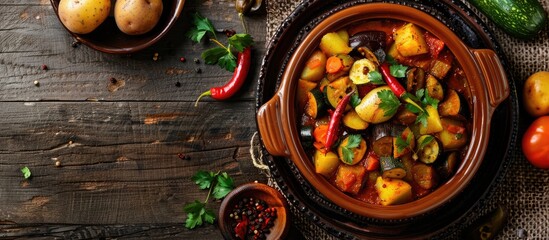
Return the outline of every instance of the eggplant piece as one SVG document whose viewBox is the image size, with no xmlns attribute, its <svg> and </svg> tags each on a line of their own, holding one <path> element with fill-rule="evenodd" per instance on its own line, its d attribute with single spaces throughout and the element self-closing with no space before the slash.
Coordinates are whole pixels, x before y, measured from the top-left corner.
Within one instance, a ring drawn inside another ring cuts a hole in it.
<svg viewBox="0 0 549 240">
<path fill-rule="evenodd" d="M 440 101 L 442 101 L 444 98 L 444 91 L 441 84 L 439 82 L 434 76 L 430 75 L 429 74 L 426 80 L 426 91 L 428 92 L 429 96 Z"/>
<path fill-rule="evenodd" d="M 366 47 L 374 51 L 378 49 L 385 49 L 386 45 L 387 34 L 385 32 L 381 31 L 368 31 L 364 32 L 361 32 L 354 35 L 349 38 L 349 44 L 351 48 L 355 49 L 359 47 Z"/>
<path fill-rule="evenodd" d="M 415 93 L 418 90 L 424 88 L 425 84 L 425 72 L 423 69 L 415 67 L 416 68 L 412 68 L 407 71 L 406 82 L 406 90 L 411 93 Z"/>
<path fill-rule="evenodd" d="M 436 163 L 436 169 L 438 173 L 442 180 L 446 180 L 450 178 L 450 177 L 454 175 L 460 161 L 459 153 L 454 151 L 447 154 L 446 155 L 446 156 Z"/>
<path fill-rule="evenodd" d="M 415 182 L 416 183 L 422 188 L 427 190 L 432 189 L 436 186 L 437 182 L 437 174 L 433 167 L 429 165 L 421 163 L 416 163 L 412 168 L 412 175 Z"/>
</svg>

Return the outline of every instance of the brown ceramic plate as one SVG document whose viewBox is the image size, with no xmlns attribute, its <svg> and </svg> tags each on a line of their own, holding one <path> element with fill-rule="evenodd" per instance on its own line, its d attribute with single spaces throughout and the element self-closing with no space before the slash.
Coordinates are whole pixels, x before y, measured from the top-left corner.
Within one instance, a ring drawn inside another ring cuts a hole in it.
<svg viewBox="0 0 549 240">
<path fill-rule="evenodd" d="M 109 16 L 99 27 L 89 34 L 76 34 L 67 30 L 76 40 L 96 50 L 103 52 L 115 54 L 127 54 L 136 52 L 145 49 L 158 41 L 167 33 L 174 24 L 179 16 L 183 8 L 185 0 L 164 0 L 162 16 L 154 29 L 142 35 L 131 36 L 123 33 L 118 28 L 113 17 Z M 60 0 L 50 0 L 53 8 L 58 18 L 58 8 Z M 63 25 L 60 20 L 60 25 Z"/>
<path fill-rule="evenodd" d="M 330 202 L 307 182 L 293 163 L 287 159 L 279 158 L 270 159 L 269 165 L 277 181 L 288 194 L 290 202 L 296 205 L 319 226 L 340 237 L 348 235 L 353 236 L 383 238 L 414 238 L 430 236 L 441 232 L 449 226 L 457 222 L 481 200 L 488 194 L 493 182 L 498 182 L 500 172 L 508 162 L 507 158 L 514 147 L 518 120 L 517 112 L 516 89 L 510 79 L 511 96 L 494 112 L 493 119 L 498 119 L 491 123 L 492 128 L 486 156 L 479 170 L 483 174 L 476 176 L 465 190 L 453 200 L 435 212 L 413 218 L 394 221 L 382 221 L 359 216 Z M 284 69 L 291 55 L 296 47 L 295 42 L 299 42 L 316 24 L 333 12 L 359 4 L 367 4 L 373 1 L 353 1 L 342 3 L 328 3 L 321 1 L 304 1 L 290 16 L 277 32 L 264 59 L 260 75 L 258 91 L 258 107 L 262 105 L 273 96 L 281 78 L 281 73 L 280 69 Z M 413 1 L 395 1 L 397 3 L 414 7 L 422 10 L 434 16 L 446 25 L 451 26 L 452 30 L 469 46 L 473 48 L 492 48 L 500 55 L 501 61 L 506 63 L 498 45 L 487 31 L 484 25 L 461 3 L 459 7 L 452 3 L 441 1 L 430 1 L 426 3 L 421 3 Z M 312 17 L 311 12 L 320 13 Z"/>
</svg>

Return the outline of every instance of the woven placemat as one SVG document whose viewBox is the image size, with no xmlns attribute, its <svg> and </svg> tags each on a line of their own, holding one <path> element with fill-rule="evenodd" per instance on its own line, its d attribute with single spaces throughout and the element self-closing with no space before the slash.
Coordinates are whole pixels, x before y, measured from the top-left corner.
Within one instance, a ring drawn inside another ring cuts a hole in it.
<svg viewBox="0 0 549 240">
<path fill-rule="evenodd" d="M 531 119 L 522 117 L 519 132 L 516 149 L 509 157 L 510 164 L 498 185 L 494 187 L 492 194 L 487 198 L 480 201 L 475 208 L 457 224 L 453 225 L 437 238 L 446 239 L 458 239 L 463 229 L 483 215 L 495 209 L 500 204 L 506 208 L 509 216 L 506 226 L 496 239 L 549 239 L 549 171 L 537 169 L 531 166 L 524 157 L 520 149 L 520 139 L 525 128 Z M 539 71 L 549 71 L 549 27 L 546 27 L 542 34 L 536 40 L 526 41 L 513 38 L 503 32 L 467 3 L 464 3 L 487 24 L 496 39 L 500 44 L 508 61 L 509 73 L 516 84 L 520 94 L 523 83 L 532 73 Z M 296 0 L 271 0 L 266 2 L 267 16 L 267 44 L 287 15 L 291 13 L 300 2 Z M 293 222 L 306 239 L 337 239 L 336 237 L 326 232 L 320 227 L 310 223 L 300 212 L 297 208 L 291 206 L 293 217 Z M 547 12 L 549 8 L 549 0 L 540 0 Z M 271 179 L 268 184 L 277 188 L 276 182 Z M 520 115 L 525 115 L 522 109 Z"/>
</svg>

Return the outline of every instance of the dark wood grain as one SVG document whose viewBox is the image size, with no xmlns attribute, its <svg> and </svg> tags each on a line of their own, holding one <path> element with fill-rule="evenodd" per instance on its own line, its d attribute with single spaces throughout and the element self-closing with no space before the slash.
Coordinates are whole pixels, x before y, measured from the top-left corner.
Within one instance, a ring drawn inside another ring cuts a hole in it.
<svg viewBox="0 0 549 240">
<path fill-rule="evenodd" d="M 260 13 L 247 18 L 248 30 L 255 40 L 251 72 L 243 89 L 229 101 L 219 102 L 205 97 L 196 108 L 194 102 L 199 94 L 212 86 L 224 84 L 233 74 L 218 67 L 193 62 L 203 50 L 214 45 L 193 43 L 183 35 L 189 28 L 189 15 L 196 11 L 209 18 L 216 27 L 243 31 L 232 1 L 209 1 L 187 0 L 181 17 L 166 37 L 148 49 L 130 56 L 111 55 L 95 51 L 83 45 L 72 47 L 73 39 L 64 29 L 56 17 L 48 0 L 1 1 L 0 6 L 0 132 L 0 238 L 73 239 L 106 238 L 131 239 L 192 239 L 198 237 L 205 239 L 221 239 L 221 234 L 214 224 L 190 231 L 184 227 L 185 215 L 182 206 L 197 199 L 204 200 L 208 192 L 200 189 L 189 179 L 198 170 L 227 171 L 240 184 L 257 180 L 264 183 L 267 179 L 251 162 L 249 141 L 256 131 L 255 118 L 255 87 L 260 62 L 265 50 L 265 15 Z M 25 180 L 18 169 L 26 165 L 32 170 L 32 178 Z M 211 201 L 208 206 L 217 211 L 220 202 Z M 159 55 L 158 61 L 152 60 L 155 53 Z M 188 61 L 180 62 L 180 57 L 185 57 Z M 181 153 L 189 158 L 181 158 Z"/>
</svg>

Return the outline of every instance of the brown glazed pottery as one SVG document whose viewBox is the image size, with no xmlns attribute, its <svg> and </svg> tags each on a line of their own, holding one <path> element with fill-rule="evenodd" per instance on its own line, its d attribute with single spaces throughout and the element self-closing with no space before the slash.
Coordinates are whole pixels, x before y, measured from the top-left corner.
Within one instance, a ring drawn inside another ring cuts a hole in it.
<svg viewBox="0 0 549 240">
<path fill-rule="evenodd" d="M 252 198 L 265 201 L 265 202 L 269 208 L 274 207 L 276 210 L 277 216 L 272 227 L 268 230 L 271 231 L 266 235 L 266 239 L 270 240 L 279 239 L 284 239 L 289 230 L 290 216 L 288 204 L 282 194 L 275 189 L 267 185 L 260 183 L 256 183 L 255 182 L 241 185 L 233 190 L 225 197 L 220 206 L 219 213 L 219 222 L 218 222 L 221 232 L 225 239 L 237 239 L 235 236 L 234 230 L 231 226 L 231 221 L 235 221 L 230 218 L 230 214 L 235 210 L 234 207 L 241 200 L 245 198 Z"/>
<path fill-rule="evenodd" d="M 73 33 L 67 30 L 76 40 L 96 50 L 107 53 L 118 54 L 130 54 L 145 49 L 158 41 L 166 34 L 175 23 L 183 8 L 185 0 L 172 0 L 168 1 L 163 1 L 163 11 L 160 19 L 155 27 L 150 31 L 144 34 L 132 36 L 125 34 L 119 30 L 112 15 L 107 18 L 99 27 L 89 34 L 79 34 Z M 58 8 L 60 0 L 50 0 L 53 8 L 59 19 Z M 114 8 L 114 0 L 111 8 Z"/>
<path fill-rule="evenodd" d="M 445 25 L 429 15 L 415 8 L 396 4 L 384 3 L 373 3 L 350 7 L 334 13 L 316 25 L 297 47 L 283 72 L 280 85 L 273 97 L 258 110 L 257 119 L 260 134 L 266 149 L 272 155 L 290 158 L 307 181 L 317 190 L 328 199 L 339 206 L 362 216 L 379 219 L 403 219 L 418 216 L 434 210 L 458 195 L 467 185 L 476 173 L 485 155 L 489 137 L 491 117 L 496 107 L 509 96 L 510 92 L 505 72 L 495 52 L 488 49 L 472 49 L 467 46 Z M 471 139 L 465 156 L 455 175 L 436 190 L 425 197 L 409 203 L 391 206 L 385 206 L 369 204 L 351 197 L 340 191 L 319 174 L 315 173 L 314 165 L 305 152 L 300 142 L 297 127 L 298 118 L 295 99 L 297 83 L 305 62 L 313 51 L 318 47 L 321 37 L 325 34 L 370 19 L 395 19 L 413 23 L 430 32 L 446 43 L 465 72 L 471 94 L 470 104 L 472 119 Z"/>
</svg>

